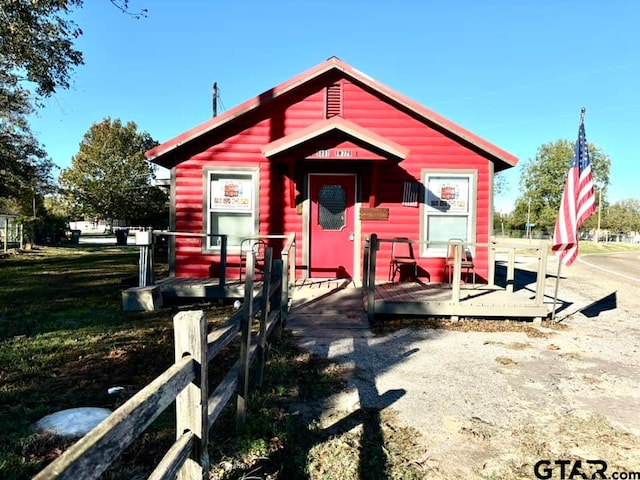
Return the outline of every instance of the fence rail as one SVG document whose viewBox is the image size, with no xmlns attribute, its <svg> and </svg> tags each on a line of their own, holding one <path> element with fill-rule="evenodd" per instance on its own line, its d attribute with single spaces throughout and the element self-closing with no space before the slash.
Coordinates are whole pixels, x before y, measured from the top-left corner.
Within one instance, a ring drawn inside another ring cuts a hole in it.
<svg viewBox="0 0 640 480">
<path fill-rule="evenodd" d="M 176 440 L 149 478 L 156 479 L 176 478 L 183 480 L 205 477 L 210 467 L 207 450 L 208 432 L 226 404 L 237 394 L 237 420 L 240 425 L 246 420 L 246 403 L 248 395 L 250 366 L 257 359 L 259 363 L 256 374 L 256 384 L 261 385 L 266 356 L 268 339 L 277 327 L 278 335 L 284 324 L 287 308 L 281 303 L 288 303 L 291 267 L 286 265 L 290 253 L 295 247 L 295 236 L 288 238 L 282 257 L 283 268 L 278 268 L 279 262 L 273 261 L 273 248 L 268 248 L 265 262 L 263 287 L 260 293 L 253 292 L 255 255 L 248 255 L 245 300 L 242 309 L 232 315 L 227 322 L 208 333 L 206 319 L 203 311 L 187 311 L 178 313 L 174 318 L 175 363 L 34 477 L 34 480 L 57 479 L 97 479 L 129 445 L 175 400 L 176 404 Z M 241 357 L 208 396 L 208 364 L 229 344 L 239 337 L 241 342 Z M 259 323 L 258 335 L 252 339 L 251 328 L 256 316 Z"/>
<path fill-rule="evenodd" d="M 514 294 L 515 274 L 515 262 L 516 250 L 535 250 L 537 258 L 537 273 L 535 297 L 531 303 L 535 308 L 535 318 L 540 318 L 538 312 L 544 311 L 544 299 L 548 249 L 548 242 L 540 242 L 530 245 L 502 242 L 497 242 L 493 239 L 488 243 L 464 242 L 455 243 L 451 289 L 450 297 L 446 302 L 448 306 L 458 307 L 461 312 L 467 311 L 462 307 L 463 300 L 461 296 L 462 252 L 468 247 L 488 250 L 488 269 L 487 282 L 489 286 L 495 287 L 495 260 L 496 252 L 507 252 L 508 257 L 506 269 L 506 282 L 505 293 Z M 375 234 L 371 234 L 365 242 L 363 265 L 364 265 L 363 287 L 367 297 L 367 309 L 369 321 L 374 321 L 376 312 L 376 281 L 377 253 L 382 243 L 391 243 L 394 239 L 386 238 L 380 238 Z M 513 316 L 528 316 L 528 303 L 523 310 L 519 304 L 512 307 L 506 307 Z M 430 242 L 409 240 L 410 243 L 420 245 L 447 246 L 450 242 Z M 449 311 L 448 307 L 443 310 Z"/>
</svg>

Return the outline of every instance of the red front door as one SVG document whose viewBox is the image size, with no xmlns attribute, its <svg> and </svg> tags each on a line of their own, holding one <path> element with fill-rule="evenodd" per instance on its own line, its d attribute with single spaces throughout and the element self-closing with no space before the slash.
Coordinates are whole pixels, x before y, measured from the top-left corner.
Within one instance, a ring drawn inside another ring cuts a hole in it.
<svg viewBox="0 0 640 480">
<path fill-rule="evenodd" d="M 324 278 L 352 278 L 354 273 L 354 216 L 355 204 L 356 176 L 351 174 L 346 175 L 336 174 L 310 174 L 309 182 L 311 205 L 309 246 L 310 250 L 310 276 Z"/>
</svg>

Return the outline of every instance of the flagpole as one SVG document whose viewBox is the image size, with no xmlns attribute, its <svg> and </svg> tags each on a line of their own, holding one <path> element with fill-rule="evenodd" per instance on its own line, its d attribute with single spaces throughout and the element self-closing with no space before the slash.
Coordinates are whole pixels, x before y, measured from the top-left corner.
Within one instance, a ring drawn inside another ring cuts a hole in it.
<svg viewBox="0 0 640 480">
<path fill-rule="evenodd" d="M 560 258 L 558 258 L 558 265 L 556 278 L 554 298 L 553 299 L 553 304 L 551 320 L 553 322 L 555 321 L 556 309 L 558 294 L 559 286 L 561 271 L 562 262 Z"/>
<path fill-rule="evenodd" d="M 551 320 L 553 323 L 555 320 L 556 310 L 560 279 L 561 273 L 561 269 L 563 261 L 563 257 L 560 256 L 558 259 L 558 265 L 556 279 L 555 290 L 554 294 L 552 311 Z M 580 124 L 582 128 L 584 121 L 585 114 L 586 112 L 586 108 L 582 106 L 580 114 Z M 577 236 L 575 237 L 576 247 L 578 242 L 577 235 L 577 231 L 573 233 Z M 580 133 L 579 135 L 578 142 L 580 141 Z M 580 226 L 576 226 L 576 230 Z M 554 243 L 555 241 L 555 233 L 554 235 Z M 566 184 L 565 189 L 566 191 Z"/>
</svg>

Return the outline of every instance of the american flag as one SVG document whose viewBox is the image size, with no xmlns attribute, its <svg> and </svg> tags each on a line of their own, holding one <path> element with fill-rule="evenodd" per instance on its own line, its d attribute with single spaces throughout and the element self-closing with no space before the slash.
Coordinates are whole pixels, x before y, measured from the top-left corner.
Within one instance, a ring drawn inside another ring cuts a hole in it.
<svg viewBox="0 0 640 480">
<path fill-rule="evenodd" d="M 561 262 L 568 266 L 578 257 L 578 230 L 584 222 L 595 210 L 595 195 L 589 155 L 583 120 L 581 119 L 577 141 L 574 150 L 555 227 L 552 249 L 559 257 Z"/>
</svg>

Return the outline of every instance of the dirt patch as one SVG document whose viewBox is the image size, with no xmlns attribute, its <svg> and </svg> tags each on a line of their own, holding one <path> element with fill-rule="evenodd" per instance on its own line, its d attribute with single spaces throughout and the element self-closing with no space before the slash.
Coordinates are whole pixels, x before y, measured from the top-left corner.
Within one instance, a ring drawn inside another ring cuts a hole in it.
<svg viewBox="0 0 640 480">
<path fill-rule="evenodd" d="M 388 319 L 371 326 L 371 331 L 353 330 L 323 334 L 317 328 L 312 338 L 301 339 L 307 348 L 349 368 L 352 373 L 347 385 L 353 395 L 342 404 L 392 411 L 394 429 L 415 428 L 416 456 L 412 461 L 421 466 L 424 478 L 445 479 L 535 479 L 535 464 L 543 460 L 572 462 L 569 470 L 578 460 L 587 479 L 598 469 L 586 460 L 606 461 L 608 477 L 614 472 L 640 472 L 640 390 L 640 316 L 621 308 L 584 309 L 607 294 L 592 282 L 593 275 L 584 274 L 590 283 L 583 289 L 575 269 L 564 274 L 558 304 L 560 323 L 546 322 L 539 326 L 528 322 L 474 320 L 454 322 L 437 319 Z M 634 289 L 619 287 L 616 295 L 638 295 Z M 554 284 L 548 281 L 547 298 L 552 299 Z M 561 478 L 557 464 L 550 478 Z M 611 282 L 601 288 L 612 288 Z"/>
</svg>

